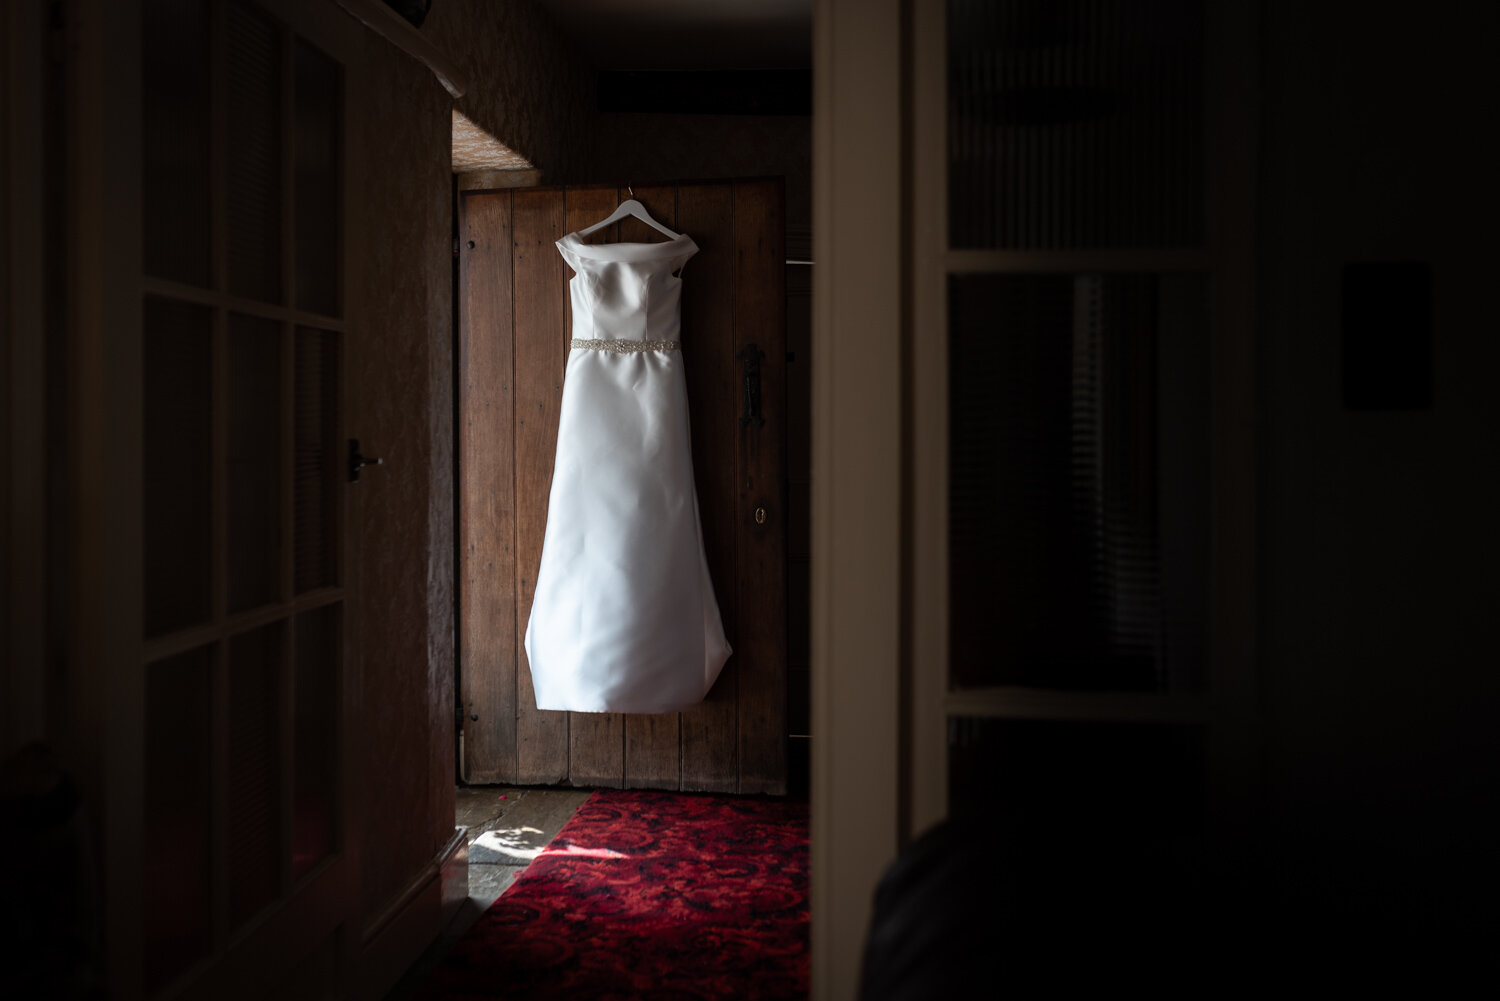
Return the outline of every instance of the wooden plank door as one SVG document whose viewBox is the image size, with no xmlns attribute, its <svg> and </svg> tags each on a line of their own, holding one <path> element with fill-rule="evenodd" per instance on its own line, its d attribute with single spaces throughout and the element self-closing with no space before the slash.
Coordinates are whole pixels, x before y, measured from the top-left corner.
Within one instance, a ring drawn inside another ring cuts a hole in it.
<svg viewBox="0 0 1500 1001">
<path fill-rule="evenodd" d="M 692 236 L 701 250 L 687 265 L 682 302 L 683 339 L 696 483 L 711 576 L 733 654 L 705 702 L 684 713 L 649 715 L 562 713 L 537 711 L 522 642 L 540 560 L 571 321 L 567 268 L 552 243 L 608 214 L 631 191 L 605 186 L 463 192 L 460 204 L 460 684 L 464 780 L 772 793 L 786 789 L 786 503 L 784 193 L 779 179 L 639 186 L 633 192 L 662 223 Z M 593 235 L 592 242 L 651 241 L 661 236 L 633 219 Z M 751 363 L 757 371 L 759 413 L 747 416 L 745 381 Z"/>
</svg>

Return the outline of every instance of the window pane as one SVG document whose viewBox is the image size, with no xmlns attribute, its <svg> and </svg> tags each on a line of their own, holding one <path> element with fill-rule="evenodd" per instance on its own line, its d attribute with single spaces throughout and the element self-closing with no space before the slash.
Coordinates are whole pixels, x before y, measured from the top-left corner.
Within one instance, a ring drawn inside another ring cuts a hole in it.
<svg viewBox="0 0 1500 1001">
<path fill-rule="evenodd" d="M 1129 3 L 1092 0 L 948 0 L 948 89 L 950 240 L 955 248 L 1059 249 L 1202 246 L 1203 242 L 1202 0 L 1133 0 Z"/>
<path fill-rule="evenodd" d="M 225 22 L 227 107 L 226 125 L 229 289 L 233 294 L 266 302 L 281 302 L 281 217 L 282 195 L 281 36 L 278 27 L 255 9 L 232 1 L 227 5 Z"/>
<path fill-rule="evenodd" d="M 144 628 L 148 637 L 207 621 L 210 613 L 211 529 L 211 312 L 205 307 L 148 297 L 143 307 L 144 427 Z"/>
<path fill-rule="evenodd" d="M 205 647 L 147 666 L 145 719 L 144 908 L 145 972 L 148 993 L 162 987 L 208 953 L 211 943 L 210 780 L 211 744 L 211 648 Z"/>
<path fill-rule="evenodd" d="M 229 645 L 229 816 L 228 835 L 230 926 L 236 929 L 279 896 L 281 844 L 280 704 L 283 624 L 274 624 L 234 638 Z"/>
<path fill-rule="evenodd" d="M 232 314 L 229 323 L 229 354 L 228 517 L 229 521 L 228 602 L 230 611 L 240 611 L 277 600 L 282 548 L 281 505 L 281 434 L 282 428 L 281 325 L 274 321 Z"/>
<path fill-rule="evenodd" d="M 1207 614 L 1208 492 L 1206 297 L 1202 277 L 1133 275 L 955 277 L 950 283 L 950 642 L 953 683 L 960 686 L 1016 684 L 1069 689 L 1192 691 L 1202 687 Z"/>
<path fill-rule="evenodd" d="M 293 878 L 299 878 L 335 850 L 336 841 L 336 773 L 338 677 L 340 658 L 340 606 L 330 606 L 296 616 L 294 723 L 294 791 Z"/>
<path fill-rule="evenodd" d="M 338 334 L 299 327 L 296 334 L 295 375 L 295 586 L 298 594 L 317 587 L 337 584 L 337 502 L 341 485 L 338 433 L 339 377 Z"/>
<path fill-rule="evenodd" d="M 210 141 L 208 16 L 205 0 L 147 0 L 143 7 L 142 59 L 144 238 L 144 265 L 146 274 L 204 287 L 210 285 Z"/>
<path fill-rule="evenodd" d="M 340 186 L 341 145 L 340 140 L 341 75 L 339 65 L 300 39 L 296 48 L 296 194 L 296 295 L 298 308 L 330 316 L 339 316 Z"/>
</svg>

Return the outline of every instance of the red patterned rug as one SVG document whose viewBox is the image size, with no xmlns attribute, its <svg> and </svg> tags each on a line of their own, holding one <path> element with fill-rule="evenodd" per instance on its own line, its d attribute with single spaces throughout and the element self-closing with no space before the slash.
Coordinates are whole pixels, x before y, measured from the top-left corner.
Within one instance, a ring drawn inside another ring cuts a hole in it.
<svg viewBox="0 0 1500 1001">
<path fill-rule="evenodd" d="M 523 998 L 532 1001 L 548 999 L 761 999 L 767 1001 L 807 998 L 809 987 L 808 908 L 808 811 L 806 803 L 653 792 L 595 791 L 554 840 L 430 974 L 418 996 L 425 999 Z"/>
</svg>

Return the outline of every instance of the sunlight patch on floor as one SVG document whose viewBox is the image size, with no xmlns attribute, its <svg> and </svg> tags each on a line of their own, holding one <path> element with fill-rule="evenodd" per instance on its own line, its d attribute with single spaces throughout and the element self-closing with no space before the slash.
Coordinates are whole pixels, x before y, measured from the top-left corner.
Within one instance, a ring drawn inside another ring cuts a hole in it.
<svg viewBox="0 0 1500 1001">
<path fill-rule="evenodd" d="M 549 848 L 540 853 L 547 856 L 562 856 L 585 857 L 607 859 L 625 859 L 630 857 L 628 854 L 605 848 L 590 848 L 574 845 L 569 845 L 561 848 Z"/>
<path fill-rule="evenodd" d="M 536 828 L 523 826 L 488 830 L 475 839 L 470 848 L 470 861 L 530 861 L 539 856 L 545 846 L 547 839 L 544 832 Z M 484 853 L 493 853 L 501 858 L 487 858 Z"/>
</svg>

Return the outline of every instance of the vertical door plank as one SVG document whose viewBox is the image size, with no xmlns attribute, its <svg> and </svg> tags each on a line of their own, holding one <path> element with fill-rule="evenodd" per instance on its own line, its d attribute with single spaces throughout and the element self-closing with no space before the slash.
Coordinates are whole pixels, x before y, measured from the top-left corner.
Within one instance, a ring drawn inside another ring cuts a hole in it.
<svg viewBox="0 0 1500 1001">
<path fill-rule="evenodd" d="M 681 784 L 680 765 L 680 713 L 661 714 L 631 714 L 626 716 L 625 745 L 625 788 L 654 789 L 678 790 Z"/>
<path fill-rule="evenodd" d="M 539 567 L 555 451 L 565 357 L 566 319 L 566 267 L 553 244 L 564 234 L 564 202 L 562 190 L 515 190 L 512 194 L 513 305 L 515 350 L 515 495 L 517 595 L 516 610 L 516 782 L 542 784 L 562 782 L 568 775 L 568 714 L 538 710 L 523 641 L 535 591 L 536 574 Z"/>
<path fill-rule="evenodd" d="M 566 232 L 574 232 L 597 223 L 614 211 L 618 203 L 614 186 L 592 185 L 566 187 Z M 620 241 L 620 224 L 616 223 L 591 234 L 583 240 L 589 244 L 608 244 Z M 565 267 L 564 273 L 571 278 L 571 272 Z"/>
<path fill-rule="evenodd" d="M 738 571 L 735 543 L 735 465 L 732 458 L 737 435 L 734 346 L 734 202 L 732 186 L 724 183 L 686 184 L 678 188 L 676 229 L 692 236 L 701 252 L 685 266 L 682 305 L 682 342 L 691 422 L 693 462 L 708 565 L 727 636 L 735 650 L 705 702 L 681 714 L 682 789 L 692 791 L 737 792 L 738 788 L 737 701 L 742 639 L 736 605 Z"/>
<path fill-rule="evenodd" d="M 736 353 L 759 349 L 761 412 L 765 422 L 738 423 L 736 506 L 740 632 L 738 723 L 740 792 L 784 794 L 786 787 L 786 531 L 786 463 L 784 238 L 783 187 L 780 181 L 755 181 L 735 184 L 736 269 L 734 291 Z M 764 509 L 764 521 L 757 521 L 757 512 Z"/>
<path fill-rule="evenodd" d="M 617 713 L 569 713 L 570 750 L 569 779 L 574 786 L 621 786 L 624 779 L 624 715 Z M 611 213 L 617 205 L 616 190 L 611 187 L 570 187 L 566 191 L 565 232 L 574 232 L 597 222 Z M 591 243 L 615 242 L 618 226 L 609 226 L 588 238 Z M 572 274 L 564 263 L 562 267 L 565 278 Z M 571 314 L 567 336 L 571 340 Z M 559 366 L 558 376 L 561 380 L 563 366 Z M 554 257 L 558 256 L 555 248 L 550 248 Z M 565 366 L 566 347 L 562 355 Z M 569 295 L 565 286 L 562 294 Z"/>
<path fill-rule="evenodd" d="M 514 468 L 516 400 L 513 363 L 511 195 L 506 192 L 464 192 L 461 202 L 460 330 L 459 529 L 462 592 L 460 596 L 461 703 L 464 716 L 464 781 L 472 783 L 514 782 L 517 771 L 516 749 L 517 645 L 515 482 Z"/>
<path fill-rule="evenodd" d="M 632 788 L 678 789 L 681 783 L 680 766 L 680 713 L 650 715 L 634 714 L 625 717 L 625 786 Z M 654 218 L 669 228 L 676 228 L 676 187 L 671 185 L 634 188 L 634 195 Z M 620 240 L 630 242 L 656 242 L 666 239 L 663 235 L 640 220 L 628 217 L 619 224 Z M 631 192 L 623 188 L 616 193 L 619 200 L 631 197 Z"/>
</svg>

